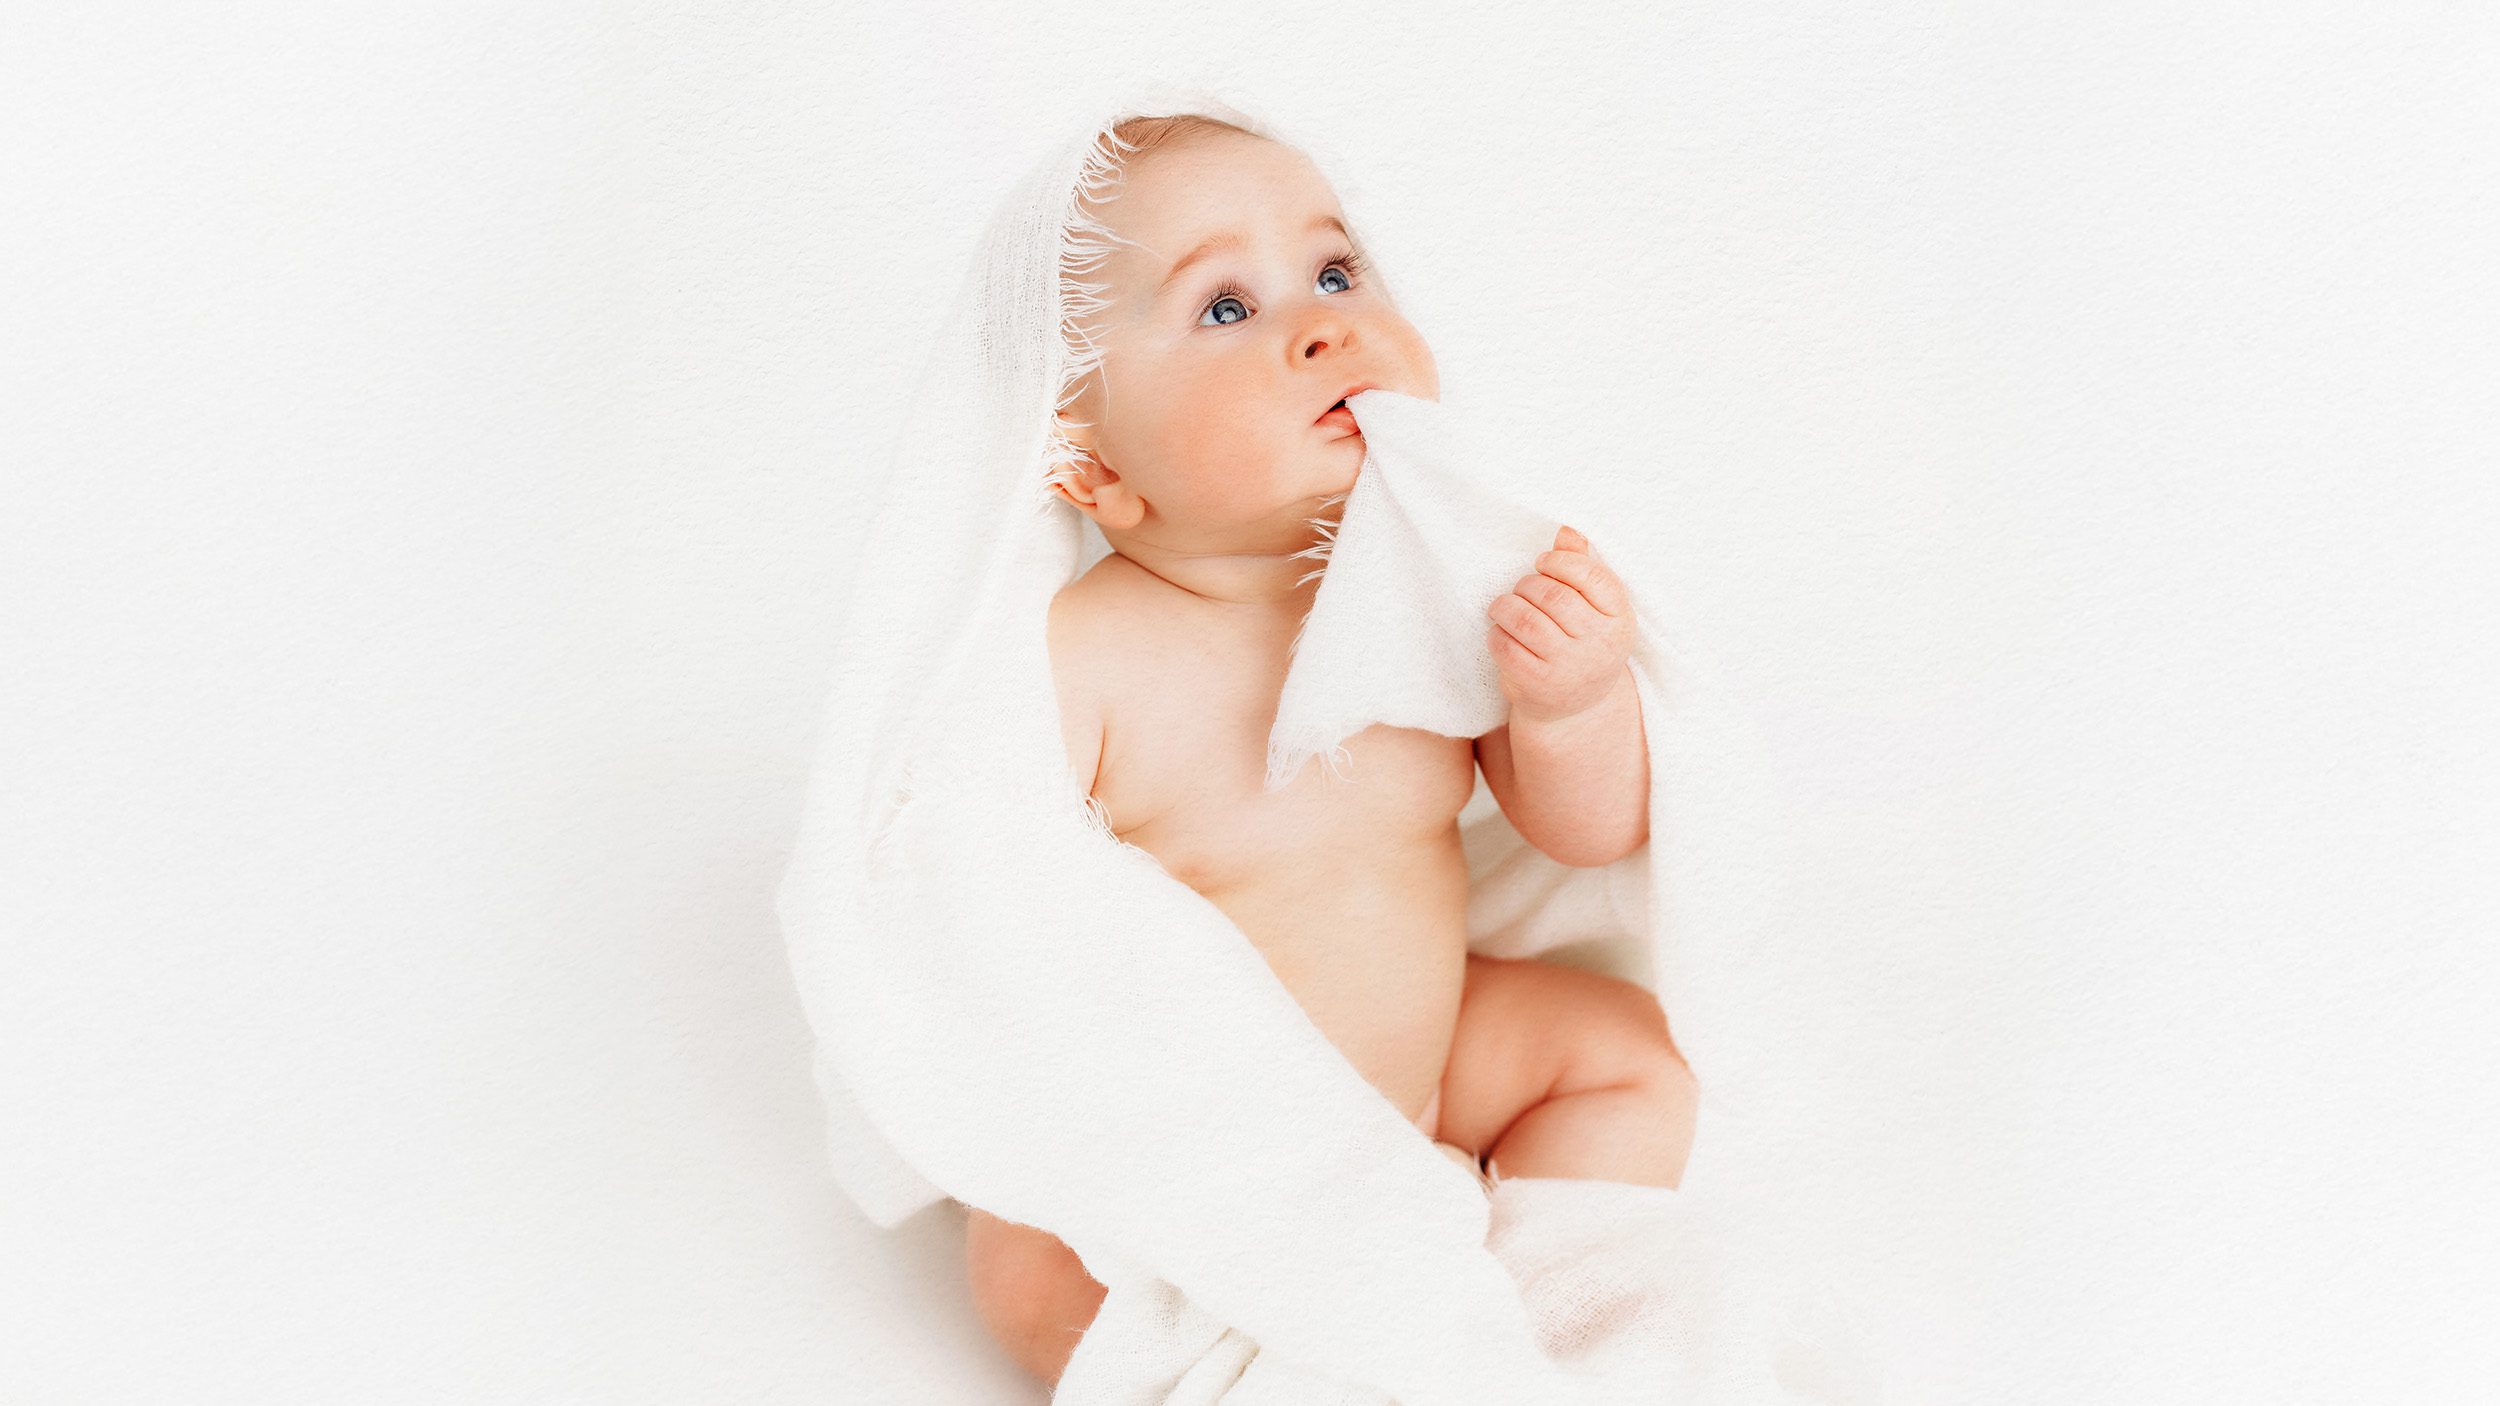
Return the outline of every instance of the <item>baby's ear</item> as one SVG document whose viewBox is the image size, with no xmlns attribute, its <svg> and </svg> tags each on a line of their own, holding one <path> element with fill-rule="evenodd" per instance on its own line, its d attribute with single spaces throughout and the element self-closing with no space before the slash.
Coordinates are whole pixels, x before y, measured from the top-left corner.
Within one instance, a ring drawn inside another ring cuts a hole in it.
<svg viewBox="0 0 2500 1406">
<path fill-rule="evenodd" d="M 1143 518 L 1144 505 L 1118 473 L 1089 455 L 1060 472 L 1054 487 L 1058 493 L 1104 528 L 1121 529 L 1132 527 Z"/>
</svg>

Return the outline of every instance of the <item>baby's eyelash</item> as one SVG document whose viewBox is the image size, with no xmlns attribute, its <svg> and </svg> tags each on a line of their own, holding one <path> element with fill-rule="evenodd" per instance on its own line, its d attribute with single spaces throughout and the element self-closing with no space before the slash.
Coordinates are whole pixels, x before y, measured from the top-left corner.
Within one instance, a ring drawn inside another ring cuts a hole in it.
<svg viewBox="0 0 2500 1406">
<path fill-rule="evenodd" d="M 1368 261 L 1358 251 L 1348 248 L 1323 262 L 1314 272 L 1314 279 L 1331 267 L 1342 267 L 1348 275 L 1350 284 L 1359 284 L 1369 269 Z M 1212 292 L 1200 311 L 1202 317 L 1212 306 L 1228 298 L 1248 299 L 1247 291 L 1234 284 L 1228 282 Z"/>
</svg>

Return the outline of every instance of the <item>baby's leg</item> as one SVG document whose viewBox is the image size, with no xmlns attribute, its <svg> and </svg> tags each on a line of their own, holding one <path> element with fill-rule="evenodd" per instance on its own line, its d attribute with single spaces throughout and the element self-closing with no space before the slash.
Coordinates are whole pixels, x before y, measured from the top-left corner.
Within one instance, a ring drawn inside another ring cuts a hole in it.
<svg viewBox="0 0 2500 1406">
<path fill-rule="evenodd" d="M 1455 1164 L 1476 1177 L 1480 1185 L 1490 1190 L 1490 1179 L 1484 1169 L 1481 1156 L 1440 1137 L 1439 1130 L 1439 1113 L 1442 1093 L 1436 1088 L 1425 1110 L 1414 1122 L 1421 1132 L 1434 1140 L 1434 1146 Z"/>
<path fill-rule="evenodd" d="M 1499 1177 L 1565 1177 L 1677 1187 L 1694 1137 L 1699 1089 L 1669 1037 L 1665 1017 L 1649 991 L 1619 979 L 1530 959 L 1497 959 L 1470 955 L 1451 1055 L 1442 1081 L 1439 1138 L 1482 1153 Z"/>
<path fill-rule="evenodd" d="M 1086 1271 L 1080 1258 L 1055 1236 L 1036 1228 L 1007 1221 L 967 1206 L 966 1241 L 967 1269 L 975 1305 L 986 1327 L 1022 1368 L 1054 1387 L 1107 1294 L 1107 1288 Z"/>
</svg>

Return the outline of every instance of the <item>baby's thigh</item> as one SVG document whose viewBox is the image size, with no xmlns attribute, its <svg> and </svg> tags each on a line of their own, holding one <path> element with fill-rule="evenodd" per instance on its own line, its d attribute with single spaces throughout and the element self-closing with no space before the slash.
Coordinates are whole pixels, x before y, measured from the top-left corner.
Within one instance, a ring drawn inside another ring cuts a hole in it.
<svg viewBox="0 0 2500 1406">
<path fill-rule="evenodd" d="M 1587 1091 L 1658 1081 L 1690 1082 L 1690 1075 L 1674 1046 L 1657 998 L 1636 983 L 1539 960 L 1493 958 L 1471 954 L 1449 1060 L 1441 1084 L 1439 1137 L 1480 1154 L 1494 1146 L 1519 1117 L 1549 1100 Z"/>
</svg>

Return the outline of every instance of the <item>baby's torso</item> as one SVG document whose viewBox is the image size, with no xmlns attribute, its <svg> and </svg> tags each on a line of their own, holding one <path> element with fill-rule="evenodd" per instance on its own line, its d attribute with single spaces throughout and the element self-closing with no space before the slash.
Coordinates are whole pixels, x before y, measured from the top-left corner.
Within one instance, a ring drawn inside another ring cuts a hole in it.
<svg viewBox="0 0 2500 1406">
<path fill-rule="evenodd" d="M 1240 927 L 1319 1028 L 1363 1075 L 1410 1118 L 1421 1115 L 1438 1086 L 1456 1019 L 1465 965 L 1467 873 L 1455 818 L 1474 792 L 1476 768 L 1470 740 L 1376 725 L 1345 741 L 1350 762 L 1341 781 L 1317 758 L 1279 792 L 1263 791 L 1267 739 L 1300 618 L 1294 613 L 1263 615 L 1202 601 L 1114 555 L 1069 587 L 1052 606 L 1052 656 L 1075 765 L 1100 746 L 1091 789 L 1118 837 L 1152 854 L 1167 872 L 1207 898 Z"/>
</svg>

